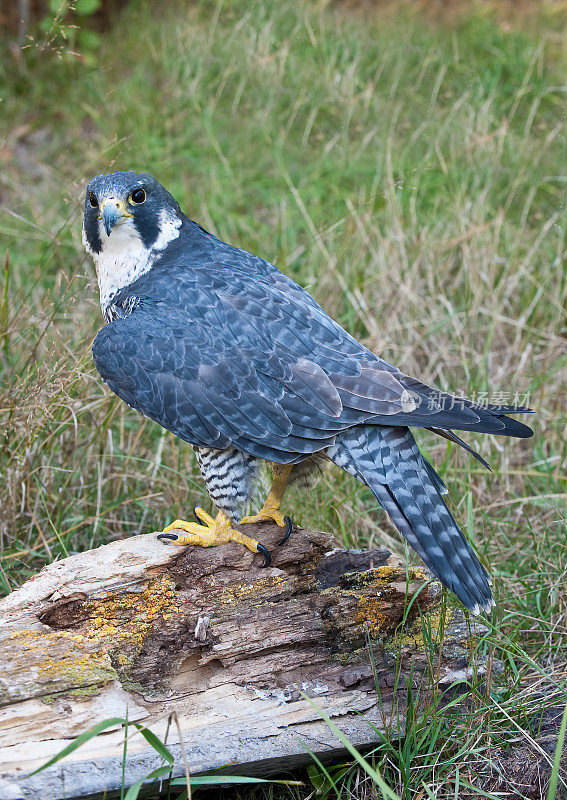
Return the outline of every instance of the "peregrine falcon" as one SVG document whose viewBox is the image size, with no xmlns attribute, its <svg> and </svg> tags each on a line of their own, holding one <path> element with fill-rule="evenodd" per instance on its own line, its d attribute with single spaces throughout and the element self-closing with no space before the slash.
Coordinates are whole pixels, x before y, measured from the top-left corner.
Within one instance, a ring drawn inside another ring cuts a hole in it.
<svg viewBox="0 0 567 800">
<path fill-rule="evenodd" d="M 96 266 L 102 312 L 107 324 L 98 332 L 93 345 L 94 363 L 103 380 L 122 400 L 193 446 L 207 490 L 219 511 L 215 519 L 199 508 L 194 511 L 203 524 L 177 520 L 160 535 L 180 545 L 197 544 L 207 546 L 234 540 L 270 559 L 267 549 L 235 528 L 235 523 L 269 520 L 290 529 L 279 508 L 288 480 L 326 458 L 368 486 L 404 537 L 435 576 L 475 614 L 494 605 L 488 576 L 442 498 L 447 488 L 420 451 L 409 428 L 427 428 L 477 454 L 455 434 L 455 430 L 529 437 L 533 430 L 507 414 L 529 411 L 522 407 L 482 405 L 432 389 L 371 352 L 336 323 L 301 286 L 264 259 L 223 242 L 183 214 L 173 196 L 151 175 L 125 171 L 93 177 L 86 190 L 82 239 Z M 241 508 L 250 499 L 258 467 L 264 460 L 272 465 L 273 483 L 261 513 L 240 519 Z"/>
</svg>

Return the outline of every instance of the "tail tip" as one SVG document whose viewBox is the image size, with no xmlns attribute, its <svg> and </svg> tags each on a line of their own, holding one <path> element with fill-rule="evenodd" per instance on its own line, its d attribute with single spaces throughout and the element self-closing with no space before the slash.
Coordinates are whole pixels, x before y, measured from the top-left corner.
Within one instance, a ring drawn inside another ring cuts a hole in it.
<svg viewBox="0 0 567 800">
<path fill-rule="evenodd" d="M 494 606 L 495 608 L 495 601 L 491 596 L 490 599 L 482 604 L 476 603 L 469 609 L 473 616 L 478 617 L 481 613 L 483 610 L 485 614 L 490 615 Z"/>
<path fill-rule="evenodd" d="M 496 603 L 494 599 L 490 593 L 488 597 L 484 597 L 481 601 L 467 607 L 474 617 L 479 617 L 482 610 L 486 614 L 490 614 Z"/>
</svg>

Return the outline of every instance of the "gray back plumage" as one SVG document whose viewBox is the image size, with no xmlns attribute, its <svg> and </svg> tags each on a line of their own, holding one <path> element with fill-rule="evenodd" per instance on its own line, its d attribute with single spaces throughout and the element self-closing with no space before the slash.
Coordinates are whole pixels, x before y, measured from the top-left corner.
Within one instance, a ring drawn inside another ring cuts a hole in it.
<svg viewBox="0 0 567 800">
<path fill-rule="evenodd" d="M 180 237 L 171 244 L 149 272 L 114 298 L 115 307 L 134 308 L 99 332 L 93 346 L 94 363 L 109 386 L 128 403 L 194 445 L 223 448 L 232 445 L 250 454 L 277 462 L 290 463 L 331 445 L 337 433 L 357 425 L 411 425 L 503 433 L 526 437 L 531 429 L 488 407 L 477 407 L 468 400 L 443 401 L 443 395 L 407 376 L 366 349 L 326 315 L 309 294 L 266 261 L 224 244 L 186 219 Z"/>
</svg>

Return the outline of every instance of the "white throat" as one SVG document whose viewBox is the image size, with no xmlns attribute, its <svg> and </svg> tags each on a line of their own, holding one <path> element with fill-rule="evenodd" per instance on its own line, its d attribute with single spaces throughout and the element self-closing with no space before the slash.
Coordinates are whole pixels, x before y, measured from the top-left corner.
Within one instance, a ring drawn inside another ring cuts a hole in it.
<svg viewBox="0 0 567 800">
<path fill-rule="evenodd" d="M 182 221 L 172 213 L 162 210 L 159 219 L 159 235 L 151 249 L 145 246 L 131 219 L 126 220 L 112 229 L 110 236 L 107 236 L 101 221 L 99 221 L 99 233 L 102 246 L 100 253 L 91 251 L 83 228 L 82 240 L 87 252 L 91 254 L 95 264 L 100 294 L 100 303 L 103 314 L 118 291 L 128 286 L 150 270 L 160 253 L 166 248 L 168 244 L 179 236 L 179 231 Z"/>
</svg>

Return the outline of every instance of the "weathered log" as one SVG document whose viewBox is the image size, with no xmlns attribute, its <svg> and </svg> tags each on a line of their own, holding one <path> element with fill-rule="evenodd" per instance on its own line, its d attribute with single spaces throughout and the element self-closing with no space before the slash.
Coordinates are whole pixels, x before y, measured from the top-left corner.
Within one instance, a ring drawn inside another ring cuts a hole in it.
<svg viewBox="0 0 567 800">
<path fill-rule="evenodd" d="M 32 777 L 25 777 L 94 723 L 116 716 L 143 722 L 170 745 L 176 757 L 174 775 L 184 774 L 182 747 L 192 774 L 231 764 L 230 772 L 265 774 L 309 762 L 308 748 L 324 759 L 334 756 L 342 746 L 307 698 L 311 697 L 359 747 L 374 744 L 378 730 L 403 728 L 403 690 L 394 698 L 394 683 L 404 688 L 407 675 L 415 682 L 436 680 L 442 686 L 466 676 L 469 631 L 459 610 L 450 610 L 445 621 L 444 646 L 432 666 L 432 647 L 423 640 L 423 615 L 434 636 L 440 625 L 439 586 L 429 581 L 423 568 L 407 568 L 383 548 L 372 552 L 336 550 L 330 534 L 296 528 L 285 546 L 277 548 L 280 529 L 267 525 L 250 528 L 273 552 L 272 567 L 261 568 L 262 558 L 233 543 L 209 549 L 167 547 L 153 535 L 131 537 L 51 564 L 0 603 L 0 800 L 77 798 L 117 789 L 121 785 L 123 730 L 117 727 L 82 746 L 63 761 Z M 163 762 L 138 733 L 129 741 L 125 777 L 128 786 Z M 183 737 L 168 721 L 175 710 Z"/>
</svg>

